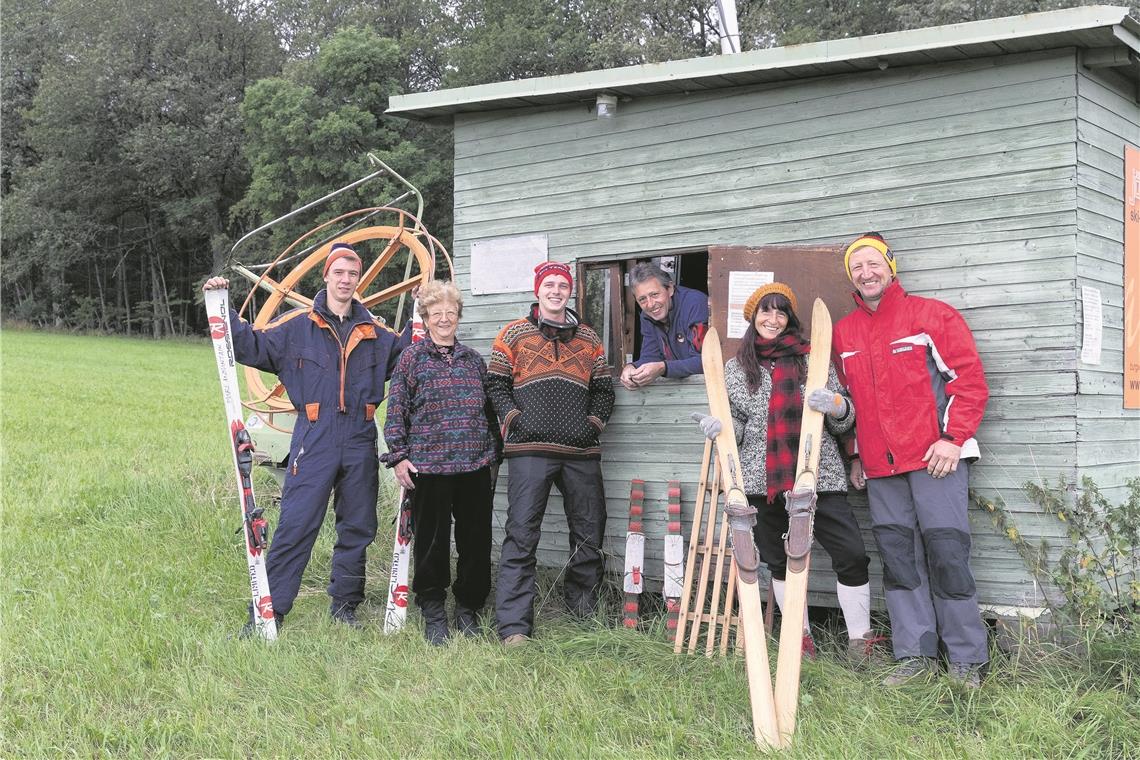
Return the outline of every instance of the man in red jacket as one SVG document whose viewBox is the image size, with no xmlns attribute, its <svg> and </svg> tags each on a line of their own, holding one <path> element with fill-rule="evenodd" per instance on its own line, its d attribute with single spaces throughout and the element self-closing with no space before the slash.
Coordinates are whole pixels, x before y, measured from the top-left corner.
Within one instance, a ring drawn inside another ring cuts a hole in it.
<svg viewBox="0 0 1140 760">
<path fill-rule="evenodd" d="M 856 434 L 859 460 L 853 467 L 852 482 L 858 488 L 867 487 L 874 535 L 883 564 L 885 595 L 891 622 L 896 669 L 884 682 L 892 686 L 936 671 L 940 638 L 946 648 L 951 678 L 970 687 L 980 685 L 980 668 L 988 661 L 986 628 L 980 616 L 974 578 L 968 563 L 971 543 L 967 514 L 968 462 L 979 457 L 975 436 L 989 392 L 972 335 L 960 313 L 943 302 L 908 294 L 897 281 L 895 256 L 880 235 L 869 232 L 847 247 L 844 264 L 855 289 L 856 309 L 834 327 L 834 349 L 841 360 L 858 417 Z"/>
</svg>

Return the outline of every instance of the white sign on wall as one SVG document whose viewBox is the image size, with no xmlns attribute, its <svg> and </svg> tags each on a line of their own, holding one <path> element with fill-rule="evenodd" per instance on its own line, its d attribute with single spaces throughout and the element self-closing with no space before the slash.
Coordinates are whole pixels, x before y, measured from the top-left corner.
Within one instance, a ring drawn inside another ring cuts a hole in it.
<svg viewBox="0 0 1140 760">
<path fill-rule="evenodd" d="M 534 268 L 548 259 L 548 239 L 545 233 L 474 241 L 471 246 L 471 290 L 473 295 L 534 291 Z"/>
<path fill-rule="evenodd" d="M 761 271 L 731 271 L 729 275 L 727 327 L 727 334 L 729 338 L 742 338 L 748 326 L 743 314 L 744 305 L 757 287 L 774 282 L 774 273 Z"/>
<path fill-rule="evenodd" d="M 1082 286 L 1083 316 L 1083 335 L 1080 359 L 1083 364 L 1097 365 L 1101 363 L 1101 352 L 1103 329 L 1103 313 L 1101 293 L 1097 287 Z"/>
</svg>

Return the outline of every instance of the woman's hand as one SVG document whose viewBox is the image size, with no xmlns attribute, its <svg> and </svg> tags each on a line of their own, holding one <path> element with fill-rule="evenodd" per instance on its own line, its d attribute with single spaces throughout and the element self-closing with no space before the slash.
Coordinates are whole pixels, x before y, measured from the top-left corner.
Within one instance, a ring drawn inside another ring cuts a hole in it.
<svg viewBox="0 0 1140 760">
<path fill-rule="evenodd" d="M 400 486 L 408 490 L 412 490 L 416 487 L 411 477 L 411 474 L 419 472 L 409 459 L 404 459 L 397 464 L 393 469 L 395 477 Z"/>
<path fill-rule="evenodd" d="M 722 424 L 720 420 L 714 416 L 710 415 L 706 415 L 698 412 L 693 412 L 691 417 L 700 427 L 703 434 L 710 440 L 714 440 L 718 436 L 722 429 Z"/>
</svg>

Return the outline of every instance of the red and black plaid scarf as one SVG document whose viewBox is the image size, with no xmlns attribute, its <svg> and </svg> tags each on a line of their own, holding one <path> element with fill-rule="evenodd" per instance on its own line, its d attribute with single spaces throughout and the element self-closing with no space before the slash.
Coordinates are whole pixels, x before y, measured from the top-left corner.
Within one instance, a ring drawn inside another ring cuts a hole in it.
<svg viewBox="0 0 1140 760">
<path fill-rule="evenodd" d="M 767 342 L 757 336 L 755 343 L 759 358 L 769 363 L 772 385 L 768 412 L 766 466 L 767 502 L 773 503 L 776 497 L 793 486 L 798 451 L 803 402 L 801 386 L 804 381 L 805 369 L 800 357 L 809 354 L 810 344 L 799 335 L 787 333 Z"/>
</svg>

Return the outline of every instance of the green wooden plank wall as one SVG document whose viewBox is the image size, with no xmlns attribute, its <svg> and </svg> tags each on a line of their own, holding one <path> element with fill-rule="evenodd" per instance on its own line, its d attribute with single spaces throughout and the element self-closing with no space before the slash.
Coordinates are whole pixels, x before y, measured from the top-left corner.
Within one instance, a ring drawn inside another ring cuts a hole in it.
<svg viewBox="0 0 1140 760">
<path fill-rule="evenodd" d="M 1103 327 L 1101 365 L 1078 364 L 1077 477 L 1091 476 L 1110 499 L 1119 500 L 1125 497 L 1124 479 L 1140 476 L 1140 410 L 1122 410 L 1123 334 L 1123 152 L 1125 144 L 1140 146 L 1140 107 L 1127 83 L 1109 73 L 1078 67 L 1077 88 L 1078 97 L 1077 142 L 1078 211 L 1077 284 L 1099 289 L 1103 305 Z"/>
<path fill-rule="evenodd" d="M 1088 139 L 1082 110 L 1086 77 L 1076 77 L 1076 51 L 1060 50 L 861 73 L 781 84 L 623 101 L 614 120 L 596 121 L 588 105 L 458 116 L 455 127 L 455 255 L 458 280 L 467 283 L 472 241 L 507 235 L 546 233 L 552 259 L 606 258 L 717 244 L 834 243 L 872 228 L 884 232 L 898 252 L 901 280 L 912 291 L 945 299 L 960 309 L 973 327 L 990 377 L 992 396 L 980 437 L 984 458 L 972 471 L 973 488 L 1003 498 L 1037 534 L 1057 533 L 1025 500 L 1020 485 L 1028 479 L 1076 473 L 1080 437 L 1091 435 L 1076 394 L 1087 374 L 1079 366 L 1078 268 L 1096 252 L 1077 254 L 1078 241 L 1101 235 L 1078 221 L 1105 210 L 1104 190 L 1111 178 L 1113 147 Z M 703 441 L 686 416 L 705 405 L 702 385 L 678 380 L 634 394 L 620 390 L 613 424 L 602 439 L 610 516 L 606 547 L 612 569 L 621 571 L 630 477 L 648 480 L 646 529 L 649 580 L 659 579 L 667 478 L 682 478 L 687 535 Z M 974 509 L 974 559 L 984 604 L 1037 606 L 1038 591 L 1004 538 L 995 534 L 985 514 Z M 461 338 L 485 353 L 500 325 L 522 314 L 532 298 L 522 293 L 468 298 Z M 557 497 L 546 520 L 541 560 L 559 566 L 567 556 L 566 529 Z M 834 578 L 821 551 L 811 586 L 815 602 L 834 602 Z M 1099 130 L 1120 127 L 1112 96 L 1098 91 Z M 506 502 L 504 473 L 497 498 L 496 535 L 500 537 Z M 868 529 L 865 501 L 856 496 L 857 516 Z M 1085 451 L 1108 453 L 1119 438 Z"/>
</svg>

